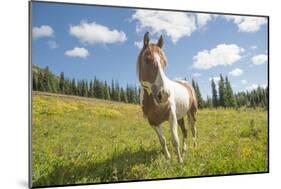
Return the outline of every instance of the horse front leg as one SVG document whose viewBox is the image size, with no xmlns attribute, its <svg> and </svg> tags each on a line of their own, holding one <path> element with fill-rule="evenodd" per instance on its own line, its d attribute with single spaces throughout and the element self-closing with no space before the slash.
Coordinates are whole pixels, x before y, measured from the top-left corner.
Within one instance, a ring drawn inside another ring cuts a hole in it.
<svg viewBox="0 0 281 189">
<path fill-rule="evenodd" d="M 184 163 L 183 162 L 180 151 L 179 146 L 179 142 L 177 126 L 177 119 L 176 114 L 175 107 L 171 106 L 170 118 L 169 119 L 170 127 L 172 135 L 173 143 L 175 149 L 177 154 L 178 160 L 180 163 Z"/>
<path fill-rule="evenodd" d="M 157 134 L 162 147 L 163 147 L 163 148 L 165 155 L 166 159 L 171 159 L 171 156 L 168 150 L 166 140 L 164 136 L 162 128 L 161 129 L 160 125 L 158 126 L 153 126 L 151 127 L 155 130 Z"/>
</svg>

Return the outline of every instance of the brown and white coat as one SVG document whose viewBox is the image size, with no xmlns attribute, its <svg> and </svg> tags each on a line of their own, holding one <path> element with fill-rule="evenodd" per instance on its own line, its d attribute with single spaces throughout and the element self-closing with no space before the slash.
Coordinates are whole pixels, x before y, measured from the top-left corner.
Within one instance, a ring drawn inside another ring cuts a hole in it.
<svg viewBox="0 0 281 189">
<path fill-rule="evenodd" d="M 137 66 L 137 72 L 139 80 L 141 84 L 141 88 L 140 101 L 144 115 L 148 120 L 149 124 L 154 128 L 164 149 L 165 155 L 169 160 L 171 156 L 167 148 L 166 140 L 163 134 L 163 132 L 160 126 L 164 121 L 169 121 L 173 140 L 173 143 L 176 150 L 179 162 L 183 162 L 179 148 L 179 141 L 177 129 L 177 125 L 179 125 L 183 133 L 183 151 L 187 151 L 187 130 L 184 123 L 184 116 L 188 114 L 188 121 L 191 126 L 193 137 L 194 145 L 196 145 L 196 129 L 195 125 L 197 108 L 197 103 L 195 91 L 191 85 L 185 81 L 173 81 L 166 77 L 164 70 L 167 65 L 167 59 L 162 48 L 163 46 L 163 40 L 162 35 L 158 40 L 157 44 L 149 43 L 149 33 L 147 32 L 144 37 L 144 45 L 138 57 Z"/>
</svg>

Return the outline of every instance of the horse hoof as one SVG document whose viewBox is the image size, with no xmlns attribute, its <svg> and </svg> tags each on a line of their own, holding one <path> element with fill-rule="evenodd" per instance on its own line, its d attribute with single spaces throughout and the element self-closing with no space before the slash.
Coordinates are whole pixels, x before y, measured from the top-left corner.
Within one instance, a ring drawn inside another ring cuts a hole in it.
<svg viewBox="0 0 281 189">
<path fill-rule="evenodd" d="M 171 155 L 169 153 L 165 155 L 166 159 L 169 160 L 171 159 Z"/>
<path fill-rule="evenodd" d="M 179 163 L 183 163 L 183 159 L 181 157 L 178 159 Z"/>
<path fill-rule="evenodd" d="M 183 146 L 183 152 L 186 152 L 187 150 L 187 145 L 185 143 Z"/>
<path fill-rule="evenodd" d="M 196 141 L 193 145 L 193 146 L 196 150 L 197 147 L 197 145 Z"/>
</svg>

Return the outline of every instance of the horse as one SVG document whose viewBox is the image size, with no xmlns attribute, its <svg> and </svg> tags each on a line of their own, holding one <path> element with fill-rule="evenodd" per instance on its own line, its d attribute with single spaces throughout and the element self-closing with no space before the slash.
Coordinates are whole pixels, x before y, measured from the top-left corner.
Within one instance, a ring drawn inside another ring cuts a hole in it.
<svg viewBox="0 0 281 189">
<path fill-rule="evenodd" d="M 150 125 L 156 132 L 163 149 L 166 158 L 171 160 L 171 156 L 168 150 L 166 141 L 161 125 L 163 122 L 168 121 L 170 125 L 170 130 L 172 135 L 173 145 L 177 154 L 178 161 L 182 163 L 183 161 L 179 146 L 179 140 L 177 126 L 178 124 L 180 126 L 183 136 L 183 144 L 182 149 L 183 153 L 187 151 L 187 131 L 189 124 L 191 127 L 194 148 L 197 146 L 196 140 L 197 132 L 195 124 L 196 122 L 196 113 L 198 108 L 196 96 L 194 88 L 186 80 L 180 80 L 172 81 L 166 76 L 164 70 L 168 62 L 163 49 L 164 41 L 162 35 L 159 38 L 157 43 L 150 43 L 149 32 L 146 32 L 143 39 L 143 47 L 140 52 L 137 59 L 137 74 L 140 84 L 140 103 L 144 116 L 148 121 Z M 186 114 L 188 118 L 188 124 L 185 128 L 184 117 Z"/>
</svg>

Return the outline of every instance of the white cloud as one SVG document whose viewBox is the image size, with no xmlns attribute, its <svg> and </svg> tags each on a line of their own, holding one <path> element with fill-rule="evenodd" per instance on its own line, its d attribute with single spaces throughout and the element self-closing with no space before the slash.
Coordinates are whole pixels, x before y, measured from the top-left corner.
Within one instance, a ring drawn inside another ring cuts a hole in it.
<svg viewBox="0 0 281 189">
<path fill-rule="evenodd" d="M 197 24 L 199 28 L 203 28 L 208 22 L 209 20 L 210 22 L 212 18 L 211 14 L 202 13 L 198 13 L 196 14 L 197 18 Z"/>
<path fill-rule="evenodd" d="M 230 75 L 235 76 L 239 76 L 243 74 L 243 70 L 241 69 L 237 68 L 229 72 Z"/>
<path fill-rule="evenodd" d="M 135 41 L 134 44 L 138 49 L 142 49 L 143 45 L 143 41 Z"/>
<path fill-rule="evenodd" d="M 48 44 L 49 48 L 54 49 L 58 48 L 59 46 L 57 42 L 55 41 L 48 41 Z"/>
<path fill-rule="evenodd" d="M 195 17 L 192 15 L 181 12 L 156 11 L 150 10 L 136 10 L 136 12 L 132 15 L 132 19 L 138 21 L 137 28 L 136 27 L 137 32 L 139 32 L 145 30 L 150 30 L 152 34 L 159 34 L 164 33 L 171 38 L 172 42 L 175 43 L 181 38 L 185 36 L 190 36 L 196 29 Z"/>
<path fill-rule="evenodd" d="M 246 86 L 246 90 L 250 91 L 258 88 L 258 85 L 257 84 L 253 84 L 251 85 L 247 87 Z"/>
<path fill-rule="evenodd" d="M 246 90 L 251 91 L 257 89 L 258 87 L 265 88 L 268 86 L 265 84 L 257 85 L 259 84 L 253 84 L 251 85 L 247 87 L 246 86 Z"/>
<path fill-rule="evenodd" d="M 140 41 L 135 41 L 134 43 L 134 47 L 135 45 L 138 49 L 142 49 L 143 45 L 143 41 L 141 39 Z M 155 43 L 156 44 L 158 40 L 159 39 L 151 38 L 150 41 L 151 43 Z"/>
<path fill-rule="evenodd" d="M 244 85 L 246 85 L 248 83 L 247 80 L 243 80 L 240 82 Z"/>
<path fill-rule="evenodd" d="M 258 17 L 240 16 L 223 16 L 226 20 L 231 21 L 232 21 L 237 25 L 239 33 L 240 32 L 255 32 L 259 30 L 262 25 L 267 24 L 267 19 L 265 18 Z"/>
<path fill-rule="evenodd" d="M 252 63 L 256 65 L 260 65 L 266 63 L 268 60 L 268 56 L 264 54 L 260 54 L 258 55 L 257 55 L 253 57 L 252 58 Z"/>
<path fill-rule="evenodd" d="M 192 76 L 195 77 L 200 77 L 201 75 L 201 73 L 193 73 Z"/>
<path fill-rule="evenodd" d="M 216 77 L 209 77 L 209 80 L 211 83 L 212 79 L 213 79 L 216 86 L 216 90 L 218 91 L 219 89 L 219 85 L 220 77 L 218 76 L 214 76 Z"/>
<path fill-rule="evenodd" d="M 217 85 L 220 80 L 220 77 L 209 77 L 209 81 L 212 81 L 212 78 Z"/>
<path fill-rule="evenodd" d="M 241 59 L 241 55 L 244 51 L 244 49 L 240 47 L 235 44 L 228 44 L 230 45 L 224 44 L 219 44 L 214 48 L 210 50 L 205 50 L 198 52 L 196 56 L 193 57 L 193 67 L 197 69 L 209 69 L 216 66 L 224 65 L 231 65 Z"/>
<path fill-rule="evenodd" d="M 54 32 L 51 26 L 47 25 L 43 25 L 39 27 L 33 27 L 32 30 L 32 35 L 34 39 L 36 39 L 42 37 L 52 37 L 54 33 Z"/>
<path fill-rule="evenodd" d="M 95 44 L 99 43 L 102 44 L 108 44 L 120 42 L 123 42 L 127 40 L 126 34 L 122 31 L 119 31 L 115 29 L 112 30 L 105 26 L 98 24 L 95 22 L 93 22 L 81 21 L 79 25 L 70 26 L 70 31 L 69 29 L 70 34 L 78 38 L 82 43 Z"/>
<path fill-rule="evenodd" d="M 75 57 L 85 58 L 90 55 L 89 54 L 88 50 L 84 48 L 74 47 L 73 49 L 69 50 L 68 49 L 65 53 L 66 56 Z"/>
</svg>

